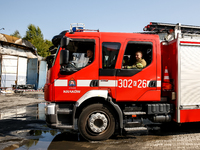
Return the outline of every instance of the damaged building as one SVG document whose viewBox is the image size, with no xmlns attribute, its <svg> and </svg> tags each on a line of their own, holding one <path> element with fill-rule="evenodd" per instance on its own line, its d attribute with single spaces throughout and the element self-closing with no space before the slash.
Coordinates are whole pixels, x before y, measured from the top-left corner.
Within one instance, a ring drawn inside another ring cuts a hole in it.
<svg viewBox="0 0 200 150">
<path fill-rule="evenodd" d="M 47 64 L 43 57 L 39 56 L 35 47 L 29 42 L 23 39 L 3 34 L 0 33 L 0 87 L 3 88 L 9 88 L 14 86 L 14 88 L 16 84 L 18 88 L 23 89 L 39 89 L 43 88 L 46 81 Z"/>
</svg>

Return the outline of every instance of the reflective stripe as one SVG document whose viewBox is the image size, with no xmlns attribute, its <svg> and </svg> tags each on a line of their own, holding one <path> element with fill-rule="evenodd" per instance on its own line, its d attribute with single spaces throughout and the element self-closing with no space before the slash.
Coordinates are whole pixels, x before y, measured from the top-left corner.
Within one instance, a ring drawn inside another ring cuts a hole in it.
<svg viewBox="0 0 200 150">
<path fill-rule="evenodd" d="M 161 81 L 157 81 L 157 87 L 161 87 Z"/>
<path fill-rule="evenodd" d="M 116 80 L 99 80 L 99 87 L 117 87 L 118 83 L 118 81 Z M 77 87 L 89 87 L 92 80 L 77 80 Z M 54 82 L 54 86 L 68 86 L 68 80 L 55 80 Z M 157 81 L 157 87 L 161 87 L 161 81 Z M 169 79 L 169 76 L 165 76 L 164 79 Z M 150 81 L 148 79 L 147 84 L 148 87 Z"/>
<path fill-rule="evenodd" d="M 92 80 L 77 80 L 77 87 L 89 87 Z"/>
<path fill-rule="evenodd" d="M 68 80 L 54 80 L 54 86 L 68 86 Z"/>
<path fill-rule="evenodd" d="M 149 83 L 150 81 L 148 79 L 147 83 L 147 87 L 149 87 Z"/>
<path fill-rule="evenodd" d="M 117 80 L 99 80 L 99 87 L 117 87 Z"/>
<path fill-rule="evenodd" d="M 165 73 L 168 73 L 168 71 L 169 70 L 165 69 Z"/>
<path fill-rule="evenodd" d="M 167 79 L 169 79 L 169 76 L 164 76 L 164 80 Z"/>
</svg>

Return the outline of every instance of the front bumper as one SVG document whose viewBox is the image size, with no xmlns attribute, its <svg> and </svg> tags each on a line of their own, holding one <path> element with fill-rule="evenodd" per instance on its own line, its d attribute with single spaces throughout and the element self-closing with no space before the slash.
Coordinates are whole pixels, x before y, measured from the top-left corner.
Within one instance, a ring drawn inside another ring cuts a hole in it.
<svg viewBox="0 0 200 150">
<path fill-rule="evenodd" d="M 74 129 L 73 125 L 65 122 L 67 121 L 65 120 L 70 120 L 66 118 L 69 118 L 66 116 L 70 114 L 65 114 L 59 113 L 58 115 L 58 111 L 60 110 L 56 104 L 55 103 L 51 103 L 47 105 L 45 111 L 46 119 L 46 123 L 48 127 L 56 129 Z M 66 117 L 59 117 L 59 115 L 63 115 Z M 58 120 L 61 118 L 62 118 L 62 120 Z M 65 109 L 67 109 L 66 107 Z"/>
<path fill-rule="evenodd" d="M 51 128 L 55 128 L 56 127 L 52 126 L 52 124 L 56 124 L 57 122 L 56 108 L 56 104 L 55 103 L 51 103 L 47 105 L 45 109 L 46 121 L 47 126 Z"/>
</svg>

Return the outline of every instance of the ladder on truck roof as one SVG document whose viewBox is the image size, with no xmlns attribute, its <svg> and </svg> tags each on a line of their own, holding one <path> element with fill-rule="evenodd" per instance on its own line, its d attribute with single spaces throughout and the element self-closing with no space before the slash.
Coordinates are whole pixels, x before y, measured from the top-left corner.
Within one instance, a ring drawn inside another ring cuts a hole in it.
<svg viewBox="0 0 200 150">
<path fill-rule="evenodd" d="M 182 32 L 180 33 L 196 34 L 200 34 L 200 26 L 186 25 L 181 25 L 180 23 L 174 24 L 166 23 L 150 22 L 150 24 L 149 24 L 143 28 L 143 31 L 153 31 L 157 33 L 171 33 L 176 31 L 174 30 L 179 30 Z"/>
</svg>

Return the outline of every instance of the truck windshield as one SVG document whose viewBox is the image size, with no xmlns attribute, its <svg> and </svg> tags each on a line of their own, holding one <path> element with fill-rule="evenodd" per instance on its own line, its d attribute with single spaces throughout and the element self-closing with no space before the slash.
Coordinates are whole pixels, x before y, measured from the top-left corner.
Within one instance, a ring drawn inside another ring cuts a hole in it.
<svg viewBox="0 0 200 150">
<path fill-rule="evenodd" d="M 93 62 L 94 58 L 95 48 L 95 41 L 93 40 L 83 40 L 75 39 L 77 40 L 72 40 L 67 47 L 67 48 L 69 51 L 69 63 L 66 67 L 68 68 L 81 69 L 89 65 Z"/>
<path fill-rule="evenodd" d="M 56 58 L 60 48 L 60 45 L 59 45 L 56 52 L 55 56 L 52 63 L 52 67 L 54 65 Z"/>
<path fill-rule="evenodd" d="M 48 70 L 54 65 L 56 57 L 57 57 L 58 52 L 60 48 L 60 46 L 57 47 L 59 48 L 54 47 L 51 49 L 48 50 L 52 53 L 50 54 L 52 55 L 47 56 L 46 59 L 48 66 Z M 52 51 L 50 51 L 50 50 L 51 50 Z"/>
</svg>

